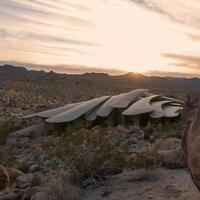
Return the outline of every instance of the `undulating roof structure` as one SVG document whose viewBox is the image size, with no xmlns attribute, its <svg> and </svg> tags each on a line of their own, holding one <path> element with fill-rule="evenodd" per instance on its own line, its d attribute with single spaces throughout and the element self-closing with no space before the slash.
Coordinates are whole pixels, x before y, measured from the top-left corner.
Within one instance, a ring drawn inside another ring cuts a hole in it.
<svg viewBox="0 0 200 200">
<path fill-rule="evenodd" d="M 48 123 L 65 123 L 73 121 L 82 117 L 89 121 L 92 121 L 98 118 L 103 118 L 111 116 L 113 113 L 117 113 L 117 115 L 130 117 L 133 116 L 147 115 L 152 118 L 170 118 L 179 116 L 181 111 L 183 107 L 182 106 L 183 102 L 179 100 L 173 98 L 157 95 L 152 94 L 147 91 L 149 90 L 143 89 L 138 89 L 125 93 L 113 96 L 105 96 L 97 98 L 91 100 L 78 103 L 68 104 L 62 107 L 41 112 L 29 115 L 23 118 L 39 117 L 44 119 Z"/>
<path fill-rule="evenodd" d="M 97 111 L 97 115 L 101 117 L 106 117 L 111 113 L 114 108 L 127 108 L 130 104 L 130 103 L 135 101 L 138 100 L 139 97 L 145 94 L 149 90 L 142 89 L 138 89 L 125 93 L 119 95 L 113 96 L 100 107 Z"/>
<path fill-rule="evenodd" d="M 133 104 L 124 111 L 122 113 L 123 115 L 130 116 L 143 114 L 152 112 L 154 109 L 154 108 L 151 103 L 152 100 L 158 97 L 158 95 L 151 95 L 153 96 L 146 97 L 139 100 Z"/>
</svg>

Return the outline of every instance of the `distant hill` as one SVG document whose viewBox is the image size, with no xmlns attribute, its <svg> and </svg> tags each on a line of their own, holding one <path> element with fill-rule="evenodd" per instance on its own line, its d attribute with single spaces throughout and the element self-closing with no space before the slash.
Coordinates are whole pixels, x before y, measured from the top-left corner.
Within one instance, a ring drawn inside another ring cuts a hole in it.
<svg viewBox="0 0 200 200">
<path fill-rule="evenodd" d="M 153 76 L 149 77 L 141 74 L 133 73 L 123 74 L 125 75 L 112 76 L 102 73 L 87 73 L 79 75 L 65 74 L 59 74 L 51 71 L 51 72 L 28 70 L 26 68 L 9 65 L 0 66 L 0 102 L 5 102 L 12 98 L 15 106 L 21 106 L 28 105 L 32 106 L 46 104 L 54 106 L 70 102 L 77 102 L 104 95 L 111 95 L 126 92 L 138 88 L 145 88 L 149 89 L 154 93 L 175 97 L 182 99 L 190 92 L 199 91 L 200 87 L 200 79 L 196 78 L 190 78 L 192 79 L 184 78 L 161 77 Z"/>
</svg>

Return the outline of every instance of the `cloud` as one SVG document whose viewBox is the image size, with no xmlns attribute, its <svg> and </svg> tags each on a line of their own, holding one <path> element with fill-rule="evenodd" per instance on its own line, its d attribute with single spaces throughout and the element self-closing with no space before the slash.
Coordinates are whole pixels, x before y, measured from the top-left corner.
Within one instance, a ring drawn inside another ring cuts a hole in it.
<svg viewBox="0 0 200 200">
<path fill-rule="evenodd" d="M 8 36 L 8 32 L 4 29 L 0 28 L 0 38 L 6 38 Z"/>
<path fill-rule="evenodd" d="M 161 13 L 162 14 L 170 18 L 175 21 L 185 24 L 189 25 L 188 26 L 200 29 L 200 14 L 199 16 L 200 10 L 199 1 L 195 0 L 162 0 L 164 1 L 158 0 L 132 0 L 132 1 L 149 9 L 155 12 Z"/>
<path fill-rule="evenodd" d="M 64 43 L 78 45 L 87 45 L 98 46 L 98 44 L 95 44 L 91 42 L 83 41 L 80 40 L 67 38 L 63 36 L 64 37 L 58 36 L 48 35 L 48 32 L 47 34 L 43 33 L 36 33 L 28 32 L 22 31 L 24 32 L 19 31 L 13 34 L 15 38 L 17 38 L 21 40 L 24 40 L 41 41 L 47 42 L 52 41 L 56 43 Z"/>
<path fill-rule="evenodd" d="M 161 13 L 164 14 L 168 14 L 169 16 L 169 13 L 166 13 L 160 6 L 159 8 L 159 4 L 156 3 L 150 0 L 151 1 L 147 0 L 131 0 L 134 2 L 147 8 L 155 12 Z"/>
<path fill-rule="evenodd" d="M 85 26 L 90 26 L 93 24 L 89 21 L 78 17 L 76 16 L 70 15 L 69 16 L 70 12 L 65 12 L 68 10 L 58 11 L 53 9 L 48 9 L 48 5 L 46 8 L 39 6 L 33 6 L 36 4 L 32 4 L 31 1 L 20 1 L 6 0 L 7 1 L 2 1 L 1 4 L 0 8 L 2 8 L 7 11 L 13 13 L 11 12 L 15 12 L 19 14 L 20 15 L 31 15 L 44 18 L 50 18 L 54 17 L 66 20 L 66 22 L 80 26 L 82 25 Z"/>
<path fill-rule="evenodd" d="M 67 12 L 65 11 L 71 11 L 69 10 L 68 10 L 62 6 L 58 4 L 54 3 L 56 2 L 47 1 L 43 2 L 45 1 L 35 0 L 25 0 L 28 2 L 33 4 L 30 5 L 38 5 L 36 6 L 44 8 L 49 8 L 59 11 L 63 11 Z"/>
<path fill-rule="evenodd" d="M 200 41 L 200 35 L 188 33 L 185 34 L 192 40 L 198 42 Z"/>
<path fill-rule="evenodd" d="M 153 76 L 168 77 L 177 77 L 181 78 L 182 77 L 191 78 L 198 77 L 198 78 L 200 77 L 200 73 L 194 73 L 196 74 L 190 73 L 185 73 L 177 72 L 161 71 L 149 71 L 143 74 L 145 74 L 145 75 L 149 76 Z"/>
<path fill-rule="evenodd" d="M 185 36 L 185 31 L 198 36 L 198 32 L 191 30 L 187 27 L 168 20 L 162 16 L 166 16 L 172 19 L 175 18 L 183 19 L 183 8 L 187 8 L 190 16 L 191 9 L 195 7 L 191 2 L 191 7 L 185 5 L 185 0 L 170 1 L 150 0 L 78 0 L 74 1 L 68 0 L 7 0 L 0 3 L 0 19 L 1 23 L 0 32 L 0 45 L 3 50 L 0 55 L 0 60 L 13 60 L 18 62 L 40 64 L 49 66 L 51 65 L 58 66 L 71 63 L 86 66 L 99 67 L 105 71 L 106 67 L 120 69 L 128 71 L 143 72 L 150 69 L 159 70 L 170 70 L 170 66 L 168 66 L 169 58 L 160 55 L 163 52 L 179 52 L 183 51 L 192 52 L 198 51 L 199 47 L 192 41 Z M 178 7 L 178 2 L 183 2 L 183 6 Z M 81 67 L 80 71 L 84 69 L 87 71 L 91 69 Z M 192 16 L 196 15 L 194 10 Z M 197 21 L 191 20 L 192 23 Z"/>
<path fill-rule="evenodd" d="M 163 53 L 165 54 L 161 54 L 165 57 L 175 60 L 180 61 L 177 63 L 172 63 L 169 65 L 173 65 L 179 67 L 185 67 L 191 69 L 199 70 L 200 72 L 200 54 L 199 56 L 191 55 L 186 55 L 170 53 Z"/>
</svg>

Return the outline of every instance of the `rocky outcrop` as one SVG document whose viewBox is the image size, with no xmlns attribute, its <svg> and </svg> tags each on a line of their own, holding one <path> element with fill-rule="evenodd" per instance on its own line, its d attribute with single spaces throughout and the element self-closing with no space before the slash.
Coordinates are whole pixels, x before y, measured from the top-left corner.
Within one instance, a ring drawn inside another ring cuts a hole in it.
<svg viewBox="0 0 200 200">
<path fill-rule="evenodd" d="M 192 178 L 200 191 L 200 94 L 195 93 L 197 94 L 192 94 L 188 96 L 185 106 L 185 107 L 182 113 L 182 123 L 184 124 L 185 128 L 185 134 L 183 142 L 183 147 L 185 151 L 187 159 L 188 166 L 190 170 Z"/>
<path fill-rule="evenodd" d="M 0 190 L 3 190 L 9 187 L 11 187 L 19 176 L 23 175 L 23 173 L 18 170 L 14 168 L 9 168 L 2 165 L 0 165 Z"/>
<path fill-rule="evenodd" d="M 22 189 L 24 189 L 32 186 L 33 178 L 33 174 L 25 174 L 23 175 L 22 175 L 18 177 L 17 176 L 16 182 L 17 188 Z"/>
<path fill-rule="evenodd" d="M 11 133 L 7 139 L 7 145 L 11 145 L 10 146 L 18 144 L 19 145 L 24 145 L 28 143 L 40 143 L 42 138 L 43 135 L 44 137 L 45 131 L 45 127 L 44 123 L 39 123 L 41 124 L 33 125 L 31 126 L 20 130 L 15 132 Z"/>
<path fill-rule="evenodd" d="M 0 200 L 31 200 L 34 195 L 38 192 L 39 188 L 34 186 L 34 175 L 32 174 L 25 174 L 14 168 L 9 168 L 2 166 L 0 166 Z"/>
<path fill-rule="evenodd" d="M 181 146 L 181 140 L 176 138 L 170 138 L 166 139 L 157 139 L 153 144 L 153 148 L 158 152 L 162 159 L 164 163 L 163 162 L 164 166 L 165 166 L 169 168 L 177 168 L 184 167 L 186 166 L 186 162 L 185 158 L 184 153 Z"/>
</svg>

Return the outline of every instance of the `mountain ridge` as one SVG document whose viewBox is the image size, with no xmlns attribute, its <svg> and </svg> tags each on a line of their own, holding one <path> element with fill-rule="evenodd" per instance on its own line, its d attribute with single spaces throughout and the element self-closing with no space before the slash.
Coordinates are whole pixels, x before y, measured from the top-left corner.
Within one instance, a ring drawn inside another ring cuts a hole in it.
<svg viewBox="0 0 200 200">
<path fill-rule="evenodd" d="M 72 102 L 78 102 L 106 95 L 114 95 L 130 91 L 135 89 L 142 88 L 148 89 L 153 93 L 173 97 L 184 100 L 186 95 L 192 92 L 196 92 L 200 91 L 200 79 L 196 78 L 178 78 L 170 77 L 148 76 L 132 72 L 121 75 L 111 75 L 104 73 L 96 73 L 96 72 L 80 74 L 62 74 L 51 71 L 49 73 L 42 70 L 38 71 L 34 70 L 29 70 L 23 67 L 18 67 L 11 65 L 0 66 L 0 93 L 1 97 L 0 102 L 3 102 L 14 95 L 13 101 L 16 101 L 17 106 L 20 107 L 28 104 L 32 106 L 37 105 L 44 105 L 49 104 L 53 106 L 57 106 Z"/>
<path fill-rule="evenodd" d="M 31 73 L 31 72 L 36 74 L 37 73 L 48 74 L 52 74 L 60 76 L 82 76 L 94 77 L 98 76 L 111 77 L 132 78 L 137 78 L 135 79 L 144 78 L 152 78 L 152 79 L 156 78 L 172 80 L 193 80 L 200 81 L 200 78 L 196 77 L 191 78 L 185 77 L 180 77 L 162 76 L 153 76 L 142 74 L 144 73 L 129 72 L 119 75 L 111 75 L 107 73 L 95 72 L 89 72 L 78 74 L 64 73 L 60 73 L 52 71 L 47 72 L 43 70 L 37 70 L 29 69 L 25 67 L 8 64 L 3 64 L 5 65 L 0 65 L 0 72 L 2 75 L 2 72 L 7 73 Z"/>
</svg>

